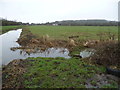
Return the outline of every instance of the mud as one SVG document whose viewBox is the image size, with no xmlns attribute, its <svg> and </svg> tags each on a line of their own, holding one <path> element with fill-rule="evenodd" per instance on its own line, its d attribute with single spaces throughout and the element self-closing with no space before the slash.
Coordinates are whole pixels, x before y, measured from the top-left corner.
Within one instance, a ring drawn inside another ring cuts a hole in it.
<svg viewBox="0 0 120 90">
<path fill-rule="evenodd" d="M 26 67 L 28 66 L 28 62 L 29 61 L 25 60 L 19 59 L 21 60 L 14 60 L 8 64 L 8 65 L 3 67 L 2 74 L 2 79 L 3 83 L 2 81 L 2 86 L 3 90 L 5 88 L 23 88 L 24 86 L 23 82 L 22 84 L 23 79 L 23 75 L 26 71 Z"/>
<path fill-rule="evenodd" d="M 118 82 L 118 87 L 120 83 L 120 78 L 116 77 L 112 75 L 106 74 L 95 74 L 97 75 L 93 75 L 95 76 L 91 78 L 86 81 L 86 88 L 101 88 L 105 85 L 108 85 L 114 82 Z M 95 81 L 94 82 L 94 83 L 91 82 Z"/>
</svg>

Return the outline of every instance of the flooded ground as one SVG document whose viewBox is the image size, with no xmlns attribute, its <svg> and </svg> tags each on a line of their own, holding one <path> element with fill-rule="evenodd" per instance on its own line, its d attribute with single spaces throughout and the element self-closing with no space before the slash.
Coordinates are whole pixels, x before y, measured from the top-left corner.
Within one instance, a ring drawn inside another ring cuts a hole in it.
<svg viewBox="0 0 120 90">
<path fill-rule="evenodd" d="M 37 50 L 36 48 L 35 52 L 31 53 L 27 53 L 26 51 L 30 49 L 21 49 L 11 50 L 12 47 L 22 47 L 15 41 L 17 41 L 20 36 L 20 35 L 22 31 L 22 29 L 17 29 L 19 30 L 13 30 L 1 35 L 0 34 L 0 38 L 2 41 L 2 46 L 0 47 L 0 51 L 2 51 L 0 55 L 1 60 L 2 58 L 2 62 L 0 62 L 0 64 L 5 65 L 9 63 L 11 61 L 15 59 L 25 59 L 29 57 L 54 57 L 52 58 L 59 57 L 69 58 L 71 57 L 67 54 L 69 54 L 69 50 L 66 48 L 49 48 L 43 51 L 39 49 Z M 80 56 L 83 58 L 89 57 L 93 54 L 94 50 L 92 49 L 89 49 L 85 50 L 81 52 L 80 51 Z"/>
<path fill-rule="evenodd" d="M 44 51 L 45 52 L 37 51 L 39 52 L 29 54 L 27 53 L 23 50 L 18 49 L 18 50 L 13 51 L 9 48 L 16 47 L 20 47 L 20 45 L 16 42 L 20 36 L 20 35 L 22 31 L 22 29 L 17 29 L 19 30 L 13 30 L 1 35 L 0 34 L 0 39 L 2 39 L 2 46 L 0 48 L 1 50 L 0 51 L 2 51 L 2 54 L 0 54 L 0 58 L 2 59 L 2 64 L 5 65 L 9 63 L 11 61 L 15 59 L 24 59 L 28 57 L 59 57 L 70 58 L 70 56 L 68 56 L 69 52 L 67 49 L 63 48 L 50 48 Z"/>
</svg>

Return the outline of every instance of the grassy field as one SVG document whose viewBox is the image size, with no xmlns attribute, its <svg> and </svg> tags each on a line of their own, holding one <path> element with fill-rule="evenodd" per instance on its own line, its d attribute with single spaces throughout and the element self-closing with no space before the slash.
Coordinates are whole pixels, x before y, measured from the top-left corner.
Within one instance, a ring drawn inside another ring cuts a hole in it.
<svg viewBox="0 0 120 90">
<path fill-rule="evenodd" d="M 14 29 L 19 27 L 21 26 L 2 26 L 2 30 L 7 30 Z"/>
<path fill-rule="evenodd" d="M 99 88 L 117 88 L 118 86 L 117 82 L 116 82 L 110 78 L 109 79 L 105 79 L 106 76 L 99 75 L 101 76 L 99 77 L 95 76 L 101 73 L 105 73 L 105 67 L 101 66 L 97 66 L 86 62 L 82 59 L 78 59 L 74 58 L 67 59 L 59 57 L 55 58 L 45 58 L 39 57 L 35 58 L 31 57 L 28 58 L 24 60 L 18 60 L 19 64 L 15 65 L 14 64 L 15 61 L 7 66 L 3 72 L 4 75 L 3 80 L 4 78 L 3 85 L 5 87 L 9 87 L 16 88 L 14 87 L 21 88 L 87 88 L 86 84 L 87 85 L 92 88 L 94 88 L 97 86 L 99 86 Z M 108 83 L 102 84 L 102 82 L 106 82 Z M 104 77 L 104 79 L 100 79 Z M 90 85 L 90 86 L 88 85 L 89 83 Z"/>
<path fill-rule="evenodd" d="M 4 67 L 3 78 L 3 85 L 10 88 L 11 87 L 13 88 L 18 87 L 18 88 L 22 86 L 26 88 L 87 88 L 86 84 L 87 85 L 90 84 L 90 87 L 95 88 L 96 88 L 97 85 L 100 88 L 117 88 L 118 86 L 117 81 L 113 80 L 111 77 L 108 79 L 105 72 L 106 69 L 105 66 L 101 66 L 91 63 L 91 62 L 88 57 L 84 59 L 76 58 L 73 57 L 69 59 L 61 58 L 63 57 L 51 58 L 44 58 L 40 57 L 34 58 L 35 57 L 30 57 L 22 61 L 18 60 L 19 64 L 16 65 L 16 63 L 10 64 L 5 68 Z M 102 33 L 106 33 L 111 32 L 111 33 L 116 35 L 116 39 L 117 38 L 118 28 L 114 26 L 27 26 L 28 30 L 27 29 L 23 29 L 23 36 L 26 34 L 30 33 L 29 30 L 34 34 L 39 37 L 40 37 L 47 34 L 52 38 L 55 39 L 68 39 L 69 36 L 79 36 L 79 39 L 99 39 L 99 36 L 96 34 Z M 74 47 L 70 53 L 71 55 L 74 54 L 79 54 L 82 49 L 85 49 L 85 47 L 81 46 L 76 46 L 78 47 Z M 9 27 L 4 27 L 4 32 L 5 28 L 10 28 Z M 107 84 L 102 82 L 106 82 L 107 80 Z M 26 42 L 26 38 L 25 36 L 25 40 Z M 57 42 L 59 41 L 57 40 L 56 40 Z M 17 61 L 16 59 L 15 63 Z"/>
<path fill-rule="evenodd" d="M 58 39 L 68 39 L 69 36 L 79 36 L 79 39 L 98 39 L 101 37 L 96 34 L 100 34 L 106 34 L 104 33 L 108 34 L 108 32 L 112 33 L 113 35 L 114 33 L 117 39 L 118 33 L 118 27 L 116 26 L 28 26 L 29 30 L 34 34 L 40 37 L 41 36 L 48 34 L 51 38 Z M 0 29 L 0 33 L 4 33 L 12 29 L 22 28 L 24 26 L 2 26 L 2 32 Z M 108 38 L 108 37 L 104 35 L 105 36 L 101 36 L 104 38 Z"/>
<path fill-rule="evenodd" d="M 4 33 L 10 30 L 12 30 L 17 29 L 23 27 L 21 26 L 0 26 L 0 33 Z"/>
<path fill-rule="evenodd" d="M 92 67 L 85 67 L 85 65 L 89 65 L 88 64 L 81 60 L 76 59 L 72 58 L 67 60 L 68 59 L 60 58 L 41 58 L 37 57 L 39 58 L 28 58 L 28 60 L 35 60 L 34 62 L 30 62 L 31 64 L 31 65 L 28 71 L 24 74 L 24 78 L 26 78 L 26 80 L 24 82 L 25 87 L 28 88 L 59 88 L 68 88 L 72 87 L 77 88 L 85 88 L 85 84 L 86 80 L 93 76 L 95 73 L 100 72 L 104 72 L 105 69 L 102 67 L 91 66 Z"/>
<path fill-rule="evenodd" d="M 32 33 L 37 35 L 38 36 L 42 36 L 47 34 L 51 37 L 57 39 L 67 39 L 68 37 L 73 35 L 74 36 L 79 36 L 79 39 L 99 39 L 99 36 L 97 34 L 103 33 L 107 33 L 110 32 L 116 35 L 116 39 L 117 37 L 118 31 L 118 27 L 116 26 L 30 26 L 28 27 L 29 29 Z"/>
</svg>

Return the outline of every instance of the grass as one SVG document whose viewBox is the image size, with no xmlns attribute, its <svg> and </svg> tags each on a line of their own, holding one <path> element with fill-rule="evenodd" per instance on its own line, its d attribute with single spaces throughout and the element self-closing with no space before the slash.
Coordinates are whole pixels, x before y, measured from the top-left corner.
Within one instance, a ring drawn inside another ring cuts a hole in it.
<svg viewBox="0 0 120 90">
<path fill-rule="evenodd" d="M 10 30 L 19 29 L 17 28 L 22 28 L 22 26 L 0 26 L 1 30 L 0 29 L 0 33 L 4 33 Z"/>
<path fill-rule="evenodd" d="M 87 63 L 81 60 L 73 58 L 69 59 L 59 58 L 61 57 L 55 58 L 43 58 L 40 57 L 36 58 L 29 58 L 26 60 L 35 60 L 30 62 L 29 61 L 30 66 L 26 73 L 25 72 L 24 77 L 25 79 L 24 84 L 26 88 L 58 88 L 85 88 L 85 84 L 86 80 L 93 76 L 95 74 L 99 72 L 105 72 L 104 67 L 99 66 L 97 67 L 93 65 L 91 66 L 93 67 L 86 67 L 84 66 L 88 64 Z"/>
<path fill-rule="evenodd" d="M 118 27 L 116 26 L 30 26 L 28 27 L 29 29 L 32 33 L 37 35 L 38 36 L 42 36 L 47 34 L 51 37 L 55 39 L 68 39 L 68 37 L 74 35 L 72 36 L 77 36 L 81 37 L 78 39 L 99 39 L 99 36 L 96 34 L 102 33 L 106 33 L 110 32 L 116 35 L 116 39 L 117 37 L 118 31 Z"/>
<path fill-rule="evenodd" d="M 80 54 L 81 51 L 86 49 L 86 47 L 85 47 L 81 45 L 82 46 L 77 46 L 72 49 L 69 54 L 71 56 L 78 54 Z"/>
<path fill-rule="evenodd" d="M 116 88 L 117 84 L 116 86 L 116 83 L 111 84 L 104 85 L 100 88 Z"/>
</svg>

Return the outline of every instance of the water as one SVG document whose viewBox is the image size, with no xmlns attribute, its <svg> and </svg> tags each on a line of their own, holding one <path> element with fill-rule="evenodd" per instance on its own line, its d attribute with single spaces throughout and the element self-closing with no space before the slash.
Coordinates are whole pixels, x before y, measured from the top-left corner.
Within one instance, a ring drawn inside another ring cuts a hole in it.
<svg viewBox="0 0 120 90">
<path fill-rule="evenodd" d="M 1 35 L 0 36 L 0 40 L 2 40 L 2 46 L 0 46 L 0 51 L 2 51 L 0 54 L 0 60 L 1 58 L 2 62 L 0 62 L 0 64 L 6 65 L 11 61 L 15 59 L 24 59 L 28 57 L 58 57 L 71 58 L 68 56 L 69 52 L 67 49 L 63 48 L 50 48 L 46 50 L 43 52 L 39 52 L 30 54 L 30 55 L 23 51 L 21 54 L 21 50 L 19 50 L 13 51 L 9 49 L 12 47 L 19 47 L 20 45 L 16 42 L 18 39 L 22 31 L 22 29 L 17 29 L 19 30 L 13 30 Z"/>
<path fill-rule="evenodd" d="M 92 56 L 95 52 L 95 50 L 93 49 L 85 49 L 84 51 L 80 52 L 80 56 L 83 58 L 86 58 Z"/>
</svg>

